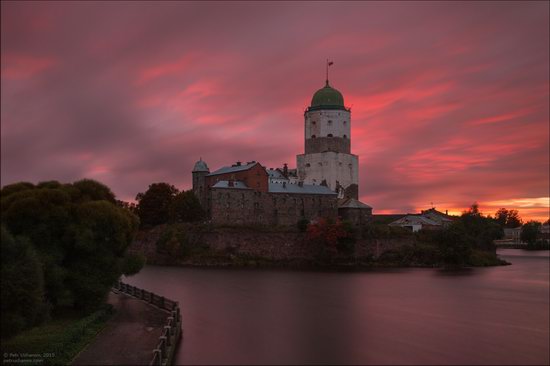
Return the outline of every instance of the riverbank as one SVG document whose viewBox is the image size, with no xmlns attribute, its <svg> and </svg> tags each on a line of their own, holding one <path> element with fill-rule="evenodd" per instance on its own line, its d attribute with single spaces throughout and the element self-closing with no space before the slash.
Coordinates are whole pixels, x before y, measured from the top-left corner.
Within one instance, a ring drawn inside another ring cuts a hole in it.
<svg viewBox="0 0 550 366">
<path fill-rule="evenodd" d="M 415 234 L 404 231 L 386 233 L 386 237 L 364 238 L 357 234 L 345 243 L 330 250 L 314 241 L 308 240 L 307 233 L 287 229 L 270 231 L 265 228 L 261 230 L 250 228 L 207 228 L 203 226 L 183 225 L 163 225 L 139 233 L 129 250 L 145 256 L 148 264 L 193 267 L 227 267 L 323 269 L 359 270 L 384 267 L 443 267 L 447 265 L 439 248 L 435 245 L 421 242 Z M 510 264 L 497 257 L 494 251 L 473 249 L 460 266 L 480 267 Z"/>
</svg>

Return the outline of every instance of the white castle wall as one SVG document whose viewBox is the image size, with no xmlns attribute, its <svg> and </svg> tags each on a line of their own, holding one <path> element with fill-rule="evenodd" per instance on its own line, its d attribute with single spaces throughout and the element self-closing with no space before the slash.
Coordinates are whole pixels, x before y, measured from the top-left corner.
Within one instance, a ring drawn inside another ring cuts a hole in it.
<svg viewBox="0 0 550 366">
<path fill-rule="evenodd" d="M 351 135 L 351 129 L 350 125 L 351 123 L 350 112 L 342 110 L 322 110 L 318 111 L 309 111 L 305 113 L 305 138 L 308 139 L 314 135 L 317 137 L 327 137 L 330 133 L 335 137 L 344 137 L 349 139 Z"/>
<path fill-rule="evenodd" d="M 297 159 L 298 177 L 307 184 L 320 184 L 325 179 L 330 189 L 335 190 L 337 180 L 345 189 L 352 184 L 358 184 L 358 156 L 353 154 L 349 154 L 333 152 L 322 152 L 324 153 L 304 154 L 297 155 Z"/>
</svg>

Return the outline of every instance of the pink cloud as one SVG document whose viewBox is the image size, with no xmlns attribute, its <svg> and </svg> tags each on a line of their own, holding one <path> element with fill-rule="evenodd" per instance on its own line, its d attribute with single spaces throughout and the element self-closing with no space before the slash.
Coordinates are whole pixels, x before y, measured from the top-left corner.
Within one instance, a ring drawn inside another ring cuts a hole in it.
<svg viewBox="0 0 550 366">
<path fill-rule="evenodd" d="M 433 204 L 460 212 L 475 200 L 493 210 L 490 202 L 505 200 L 513 208 L 519 207 L 514 198 L 546 197 L 548 189 L 549 60 L 548 3 L 435 3 L 420 7 L 412 3 L 284 3 L 278 4 L 146 3 L 49 3 L 3 2 L 2 9 L 2 181 L 58 179 L 67 181 L 89 176 L 104 180 L 121 198 L 132 198 L 154 181 L 168 181 L 186 190 L 191 187 L 190 169 L 201 155 L 212 169 L 236 161 L 257 160 L 270 167 L 295 163 L 295 155 L 303 152 L 303 112 L 315 91 L 324 85 L 324 60 L 332 58 L 331 83 L 343 93 L 346 105 L 352 106 L 352 149 L 360 158 L 360 191 L 363 201 L 373 206 L 375 213 L 415 211 Z M 544 207 L 520 207 L 520 214 L 544 216 Z"/>
<path fill-rule="evenodd" d="M 40 57 L 14 53 L 1 54 L 2 55 L 2 70 L 1 72 L 2 78 L 9 79 L 26 79 L 34 76 L 52 67 L 58 63 L 53 57 Z"/>
</svg>

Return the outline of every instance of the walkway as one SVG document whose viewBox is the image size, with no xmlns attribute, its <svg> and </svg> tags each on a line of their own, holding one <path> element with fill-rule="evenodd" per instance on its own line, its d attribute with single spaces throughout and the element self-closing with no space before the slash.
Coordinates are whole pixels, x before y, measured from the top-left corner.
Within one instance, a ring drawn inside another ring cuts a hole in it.
<svg viewBox="0 0 550 366">
<path fill-rule="evenodd" d="M 161 310 L 142 301 L 123 294 L 117 294 L 110 292 L 108 302 L 114 306 L 116 313 L 108 322 L 104 330 L 95 338 L 90 345 L 75 358 L 72 365 L 148 365 L 152 358 L 152 351 L 157 345 L 168 315 L 168 313 Z"/>
</svg>

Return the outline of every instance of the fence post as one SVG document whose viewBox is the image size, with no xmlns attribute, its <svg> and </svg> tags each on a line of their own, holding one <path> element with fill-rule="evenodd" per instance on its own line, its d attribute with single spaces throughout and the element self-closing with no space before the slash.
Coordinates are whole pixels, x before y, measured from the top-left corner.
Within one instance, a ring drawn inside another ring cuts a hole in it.
<svg viewBox="0 0 550 366">
<path fill-rule="evenodd" d="M 166 353 L 166 336 L 161 336 L 160 339 L 161 340 L 160 344 L 160 348 L 162 352 L 162 355 L 165 355 Z"/>
<path fill-rule="evenodd" d="M 169 326 L 164 326 L 164 332 L 166 339 L 167 346 L 170 347 L 172 343 L 170 328 Z"/>
<path fill-rule="evenodd" d="M 152 364 L 161 365 L 162 365 L 162 352 L 161 350 L 157 348 L 158 349 L 153 350 L 153 360 Z M 158 362 L 155 362 L 156 361 Z"/>
<path fill-rule="evenodd" d="M 159 306 L 160 308 L 164 309 L 165 305 L 165 299 L 162 295 L 160 298 L 160 306 Z"/>
</svg>

